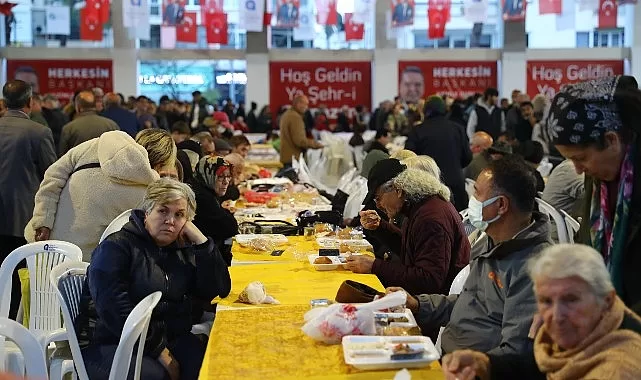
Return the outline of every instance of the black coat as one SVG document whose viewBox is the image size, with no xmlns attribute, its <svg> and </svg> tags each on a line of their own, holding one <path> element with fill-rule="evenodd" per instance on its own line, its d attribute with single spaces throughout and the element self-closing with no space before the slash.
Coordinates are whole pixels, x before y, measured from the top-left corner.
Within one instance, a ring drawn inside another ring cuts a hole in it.
<svg viewBox="0 0 641 380">
<path fill-rule="evenodd" d="M 418 155 L 428 155 L 435 160 L 441 171 L 441 179 L 445 185 L 449 187 L 452 193 L 454 205 L 458 211 L 468 208 L 468 196 L 466 191 L 463 170 L 472 160 L 472 155 L 466 135 L 459 126 L 441 115 L 427 118 L 421 126 L 414 128 L 409 135 L 404 148 L 413 151 Z"/>
<path fill-rule="evenodd" d="M 154 291 L 162 291 L 163 295 L 152 315 L 145 345 L 145 354 L 156 358 L 169 342 L 182 335 L 190 332 L 192 326 L 191 307 L 193 298 L 212 300 L 217 296 L 226 297 L 231 289 L 231 281 L 227 266 L 211 239 L 203 244 L 181 248 L 174 244 L 162 248 L 158 247 L 144 227 L 144 211 L 134 210 L 128 223 L 119 231 L 111 235 L 94 250 L 89 268 L 81 302 L 81 314 L 75 322 L 79 337 L 89 337 L 91 344 L 118 344 L 125 321 L 137 303 Z M 95 330 L 90 331 L 95 321 Z"/>
<path fill-rule="evenodd" d="M 230 239 L 238 233 L 238 223 L 232 214 L 227 210 L 222 207 L 214 191 L 206 187 L 196 178 L 191 184 L 196 197 L 197 209 L 196 216 L 193 222 L 205 235 L 211 237 L 220 251 L 227 264 L 231 265 L 232 256 L 231 249 L 231 245 L 225 243 L 226 240 Z"/>
</svg>

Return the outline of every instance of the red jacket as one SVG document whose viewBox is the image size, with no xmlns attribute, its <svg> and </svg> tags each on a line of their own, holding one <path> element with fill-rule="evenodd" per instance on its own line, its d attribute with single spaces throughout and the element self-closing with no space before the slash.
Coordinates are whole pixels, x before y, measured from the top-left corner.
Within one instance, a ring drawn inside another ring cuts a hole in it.
<svg viewBox="0 0 641 380">
<path fill-rule="evenodd" d="M 377 258 L 373 264 L 372 270 L 386 287 L 393 286 L 402 287 L 411 294 L 448 294 L 452 282 L 457 273 L 470 262 L 470 245 L 459 214 L 451 203 L 437 196 L 433 196 L 406 212 L 407 218 L 401 229 L 388 222 L 382 221 L 379 229 L 383 229 L 389 232 L 394 232 L 401 235 L 401 242 L 400 261 L 385 261 Z M 451 262 L 454 257 L 456 262 Z"/>
</svg>

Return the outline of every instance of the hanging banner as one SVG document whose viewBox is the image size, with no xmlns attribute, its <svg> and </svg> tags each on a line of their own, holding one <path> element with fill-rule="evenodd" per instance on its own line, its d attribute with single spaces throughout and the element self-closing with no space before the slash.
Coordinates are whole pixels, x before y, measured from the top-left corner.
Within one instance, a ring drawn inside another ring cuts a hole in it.
<svg viewBox="0 0 641 380">
<path fill-rule="evenodd" d="M 203 0 L 200 6 L 201 10 L 201 23 L 206 25 L 206 20 L 208 20 L 209 15 L 218 14 L 224 13 L 224 0 Z"/>
<path fill-rule="evenodd" d="M 264 24 L 265 4 L 265 0 L 240 0 L 240 8 L 239 25 L 241 29 L 244 29 L 248 32 L 262 32 Z"/>
<path fill-rule="evenodd" d="M 375 0 L 354 0 L 354 12 L 352 17 L 353 23 L 360 24 L 371 23 Z"/>
<path fill-rule="evenodd" d="M 399 77 L 399 95 L 405 103 L 415 103 L 420 99 L 435 94 L 451 96 L 455 98 L 466 98 L 477 93 L 482 93 L 488 88 L 497 88 L 497 63 L 493 61 L 399 61 L 398 67 Z"/>
<path fill-rule="evenodd" d="M 353 19 L 353 13 L 345 13 L 345 29 L 346 41 L 359 41 L 363 40 L 364 36 L 364 23 L 355 23 Z"/>
<path fill-rule="evenodd" d="M 62 104 L 66 104 L 76 91 L 97 87 L 102 88 L 105 93 L 113 91 L 113 81 L 112 60 L 12 60 L 8 59 L 7 64 L 7 79 L 20 79 L 32 85 L 34 92 L 42 94 L 51 94 L 57 97 Z"/>
<path fill-rule="evenodd" d="M 80 17 L 80 39 L 87 41 L 102 41 L 103 37 L 103 25 L 100 21 L 100 15 L 98 11 L 95 7 L 87 6 L 81 9 L 79 13 Z"/>
<path fill-rule="evenodd" d="M 527 4 L 526 0 L 502 0 L 503 8 L 503 21 L 509 21 L 520 22 L 525 21 L 526 9 Z"/>
<path fill-rule="evenodd" d="M 196 22 L 197 12 L 185 12 L 184 17 L 180 25 L 176 29 L 176 39 L 178 42 L 193 43 L 197 43 L 197 36 L 198 26 Z"/>
<path fill-rule="evenodd" d="M 559 15 L 562 14 L 563 9 L 562 4 L 562 0 L 539 0 L 539 15 L 551 14 L 555 14 Z"/>
<path fill-rule="evenodd" d="M 392 15 L 392 27 L 399 27 L 404 26 L 413 25 L 414 22 L 415 8 L 414 0 L 390 0 L 390 3 Z"/>
<path fill-rule="evenodd" d="M 614 0 L 599 0 L 598 24 L 598 28 L 616 28 L 617 26 L 618 6 Z"/>
<path fill-rule="evenodd" d="M 575 0 L 562 0 L 562 13 L 556 17 L 556 30 L 558 31 L 575 29 L 576 23 L 576 5 Z"/>
<path fill-rule="evenodd" d="M 299 22 L 300 0 L 275 0 L 276 18 L 276 27 L 285 28 L 292 28 L 297 26 Z"/>
<path fill-rule="evenodd" d="M 317 22 L 319 25 L 328 26 L 333 26 L 338 24 L 337 0 L 316 0 Z"/>
<path fill-rule="evenodd" d="M 603 77 L 624 74 L 624 62 L 620 60 L 605 60 L 601 61 L 527 61 L 527 93 L 532 97 L 538 94 L 542 94 L 552 99 L 563 85 Z"/>
<path fill-rule="evenodd" d="M 168 26 L 175 26 L 179 25 L 182 21 L 185 13 L 185 6 L 186 0 L 163 0 L 162 4 L 162 8 L 163 25 Z"/>
<path fill-rule="evenodd" d="M 144 40 L 150 40 L 150 26 L 149 22 L 150 14 L 150 9 L 148 0 L 123 0 L 123 26 L 129 29 L 133 38 Z"/>
<path fill-rule="evenodd" d="M 207 42 L 210 44 L 219 44 L 226 45 L 228 42 L 228 29 L 227 14 L 223 13 L 208 13 L 206 21 L 207 33 Z"/>
<path fill-rule="evenodd" d="M 47 34 L 64 35 L 70 35 L 70 8 L 67 6 L 55 6 L 51 5 L 46 7 L 46 30 Z"/>
<path fill-rule="evenodd" d="M 309 6 L 300 9 L 300 14 L 298 20 L 298 25 L 293 28 L 293 39 L 296 41 L 305 41 L 314 40 L 315 36 L 315 22 L 312 8 Z"/>
<path fill-rule="evenodd" d="M 172 26 L 168 26 L 160 25 L 160 49 L 175 49 L 176 47 L 178 28 L 180 27 Z"/>
<path fill-rule="evenodd" d="M 329 112 L 329 117 L 333 119 L 345 104 L 352 109 L 359 105 L 370 107 L 372 90 L 371 81 L 371 62 L 297 62 L 270 62 L 270 107 L 276 110 L 285 105 L 290 105 L 295 97 L 299 95 L 305 95 L 309 98 L 310 108 L 314 109 L 322 105 L 328 106 Z"/>
<path fill-rule="evenodd" d="M 464 16 L 466 20 L 471 23 L 485 23 L 487 20 L 488 0 L 465 0 L 464 5 Z"/>
<path fill-rule="evenodd" d="M 428 38 L 433 39 L 441 39 L 445 37 L 445 31 L 446 25 L 450 17 L 451 0 L 429 0 L 428 5 Z"/>
</svg>

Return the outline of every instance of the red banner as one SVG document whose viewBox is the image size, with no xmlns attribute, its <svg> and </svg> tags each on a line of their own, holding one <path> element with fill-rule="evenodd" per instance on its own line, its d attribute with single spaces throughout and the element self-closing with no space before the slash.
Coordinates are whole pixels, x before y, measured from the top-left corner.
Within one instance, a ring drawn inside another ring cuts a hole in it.
<svg viewBox="0 0 641 380">
<path fill-rule="evenodd" d="M 100 87 L 106 92 L 113 92 L 113 73 L 111 60 L 7 60 L 7 79 L 19 79 L 29 83 L 33 86 L 33 91 L 40 94 L 52 94 L 59 98 L 61 103 L 67 103 L 75 91 Z"/>
<path fill-rule="evenodd" d="M 198 27 L 196 21 L 197 12 L 185 12 L 184 17 L 180 25 L 176 27 L 176 41 L 180 42 L 193 43 L 197 43 L 197 33 Z"/>
<path fill-rule="evenodd" d="M 109 22 L 110 14 L 110 0 L 101 0 L 99 1 L 100 7 L 100 16 L 102 24 L 105 24 Z"/>
<path fill-rule="evenodd" d="M 624 74 L 624 62 L 620 60 L 607 60 L 603 61 L 527 61 L 527 93 L 532 97 L 538 94 L 544 94 L 550 99 L 554 97 L 558 91 L 563 85 L 607 76 L 620 75 Z"/>
<path fill-rule="evenodd" d="M 415 7 L 414 0 L 390 0 L 390 3 L 392 15 L 392 26 L 395 27 L 413 25 L 415 12 Z"/>
<path fill-rule="evenodd" d="M 220 44 L 224 45 L 228 43 L 228 31 L 227 14 L 223 13 L 211 13 L 207 15 L 206 23 L 207 29 L 207 43 L 213 43 Z"/>
<path fill-rule="evenodd" d="M 562 0 L 539 0 L 539 15 L 549 14 L 553 14 L 562 15 Z"/>
<path fill-rule="evenodd" d="M 299 95 L 305 95 L 309 98 L 310 108 L 317 108 L 321 105 L 327 106 L 329 110 L 329 117 L 333 119 L 344 104 L 352 108 L 358 105 L 370 107 L 372 102 L 371 95 L 372 91 L 371 82 L 371 62 L 270 62 L 270 106 L 274 114 L 281 106 L 291 104 L 294 98 Z"/>
<path fill-rule="evenodd" d="M 330 26 L 337 25 L 338 21 L 337 0 L 316 0 L 317 18 L 317 23 L 320 25 L 328 25 Z"/>
<path fill-rule="evenodd" d="M 527 3 L 526 0 L 502 0 L 503 8 L 503 21 L 524 21 L 526 13 L 526 7 Z"/>
<path fill-rule="evenodd" d="M 477 93 L 483 93 L 486 88 L 497 88 L 497 63 L 492 61 L 399 61 L 398 67 L 399 73 L 399 95 L 404 102 L 415 103 L 421 98 L 435 94 L 451 96 L 455 98 L 466 98 Z"/>
<path fill-rule="evenodd" d="M 360 23 L 353 23 L 353 13 L 345 13 L 345 27 L 346 41 L 358 41 L 363 40 L 364 36 L 364 24 Z"/>
<path fill-rule="evenodd" d="M 101 20 L 101 14 L 99 8 L 94 7 L 93 4 L 80 10 L 80 40 L 97 41 L 102 41 L 103 37 L 103 24 Z"/>
<path fill-rule="evenodd" d="M 615 0 L 599 0 L 598 23 L 598 28 L 616 28 L 617 26 L 618 7 Z"/>
<path fill-rule="evenodd" d="M 202 0 L 201 5 L 201 22 L 206 25 L 206 20 L 208 20 L 208 16 L 213 14 L 220 13 L 224 13 L 224 0 Z"/>
</svg>

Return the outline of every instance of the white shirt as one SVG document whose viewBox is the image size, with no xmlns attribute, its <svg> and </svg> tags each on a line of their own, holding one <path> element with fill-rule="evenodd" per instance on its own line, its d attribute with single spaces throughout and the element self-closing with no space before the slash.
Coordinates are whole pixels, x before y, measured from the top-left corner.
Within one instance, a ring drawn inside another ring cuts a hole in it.
<svg viewBox="0 0 641 380">
<path fill-rule="evenodd" d="M 196 129 L 198 127 L 199 115 L 199 105 L 197 102 L 194 106 L 193 113 L 193 119 L 191 123 L 191 127 L 192 129 Z"/>
</svg>

